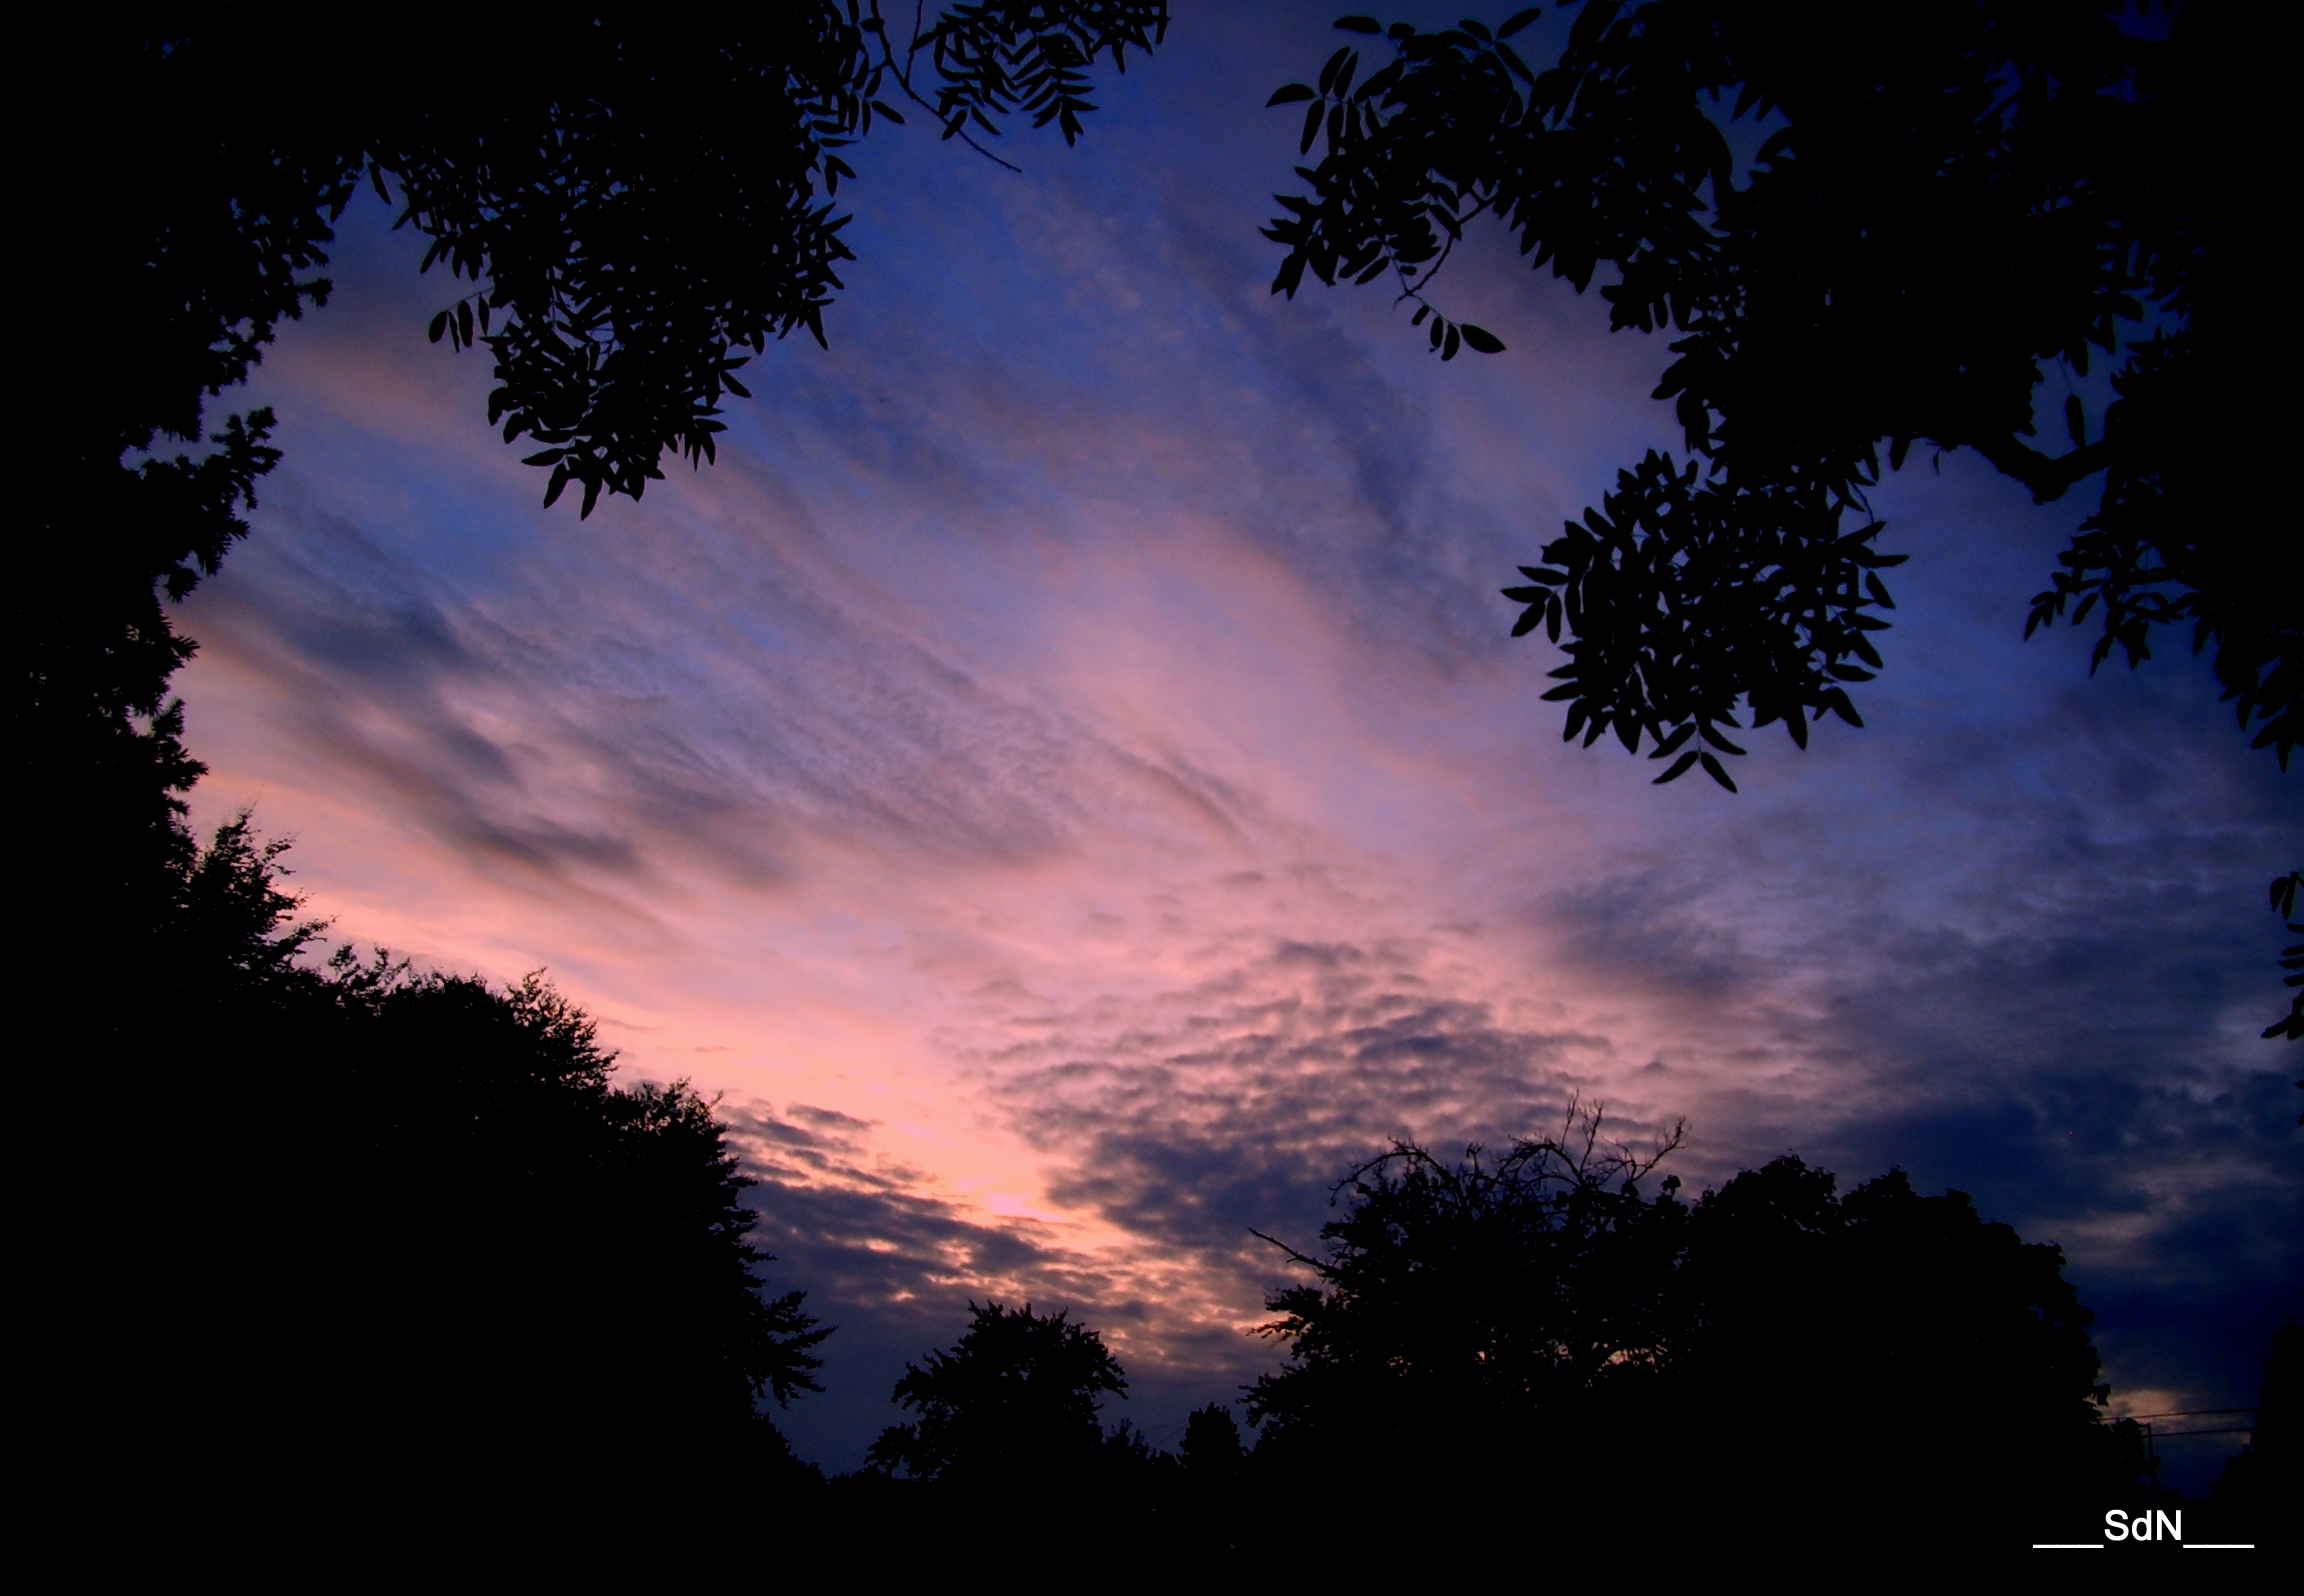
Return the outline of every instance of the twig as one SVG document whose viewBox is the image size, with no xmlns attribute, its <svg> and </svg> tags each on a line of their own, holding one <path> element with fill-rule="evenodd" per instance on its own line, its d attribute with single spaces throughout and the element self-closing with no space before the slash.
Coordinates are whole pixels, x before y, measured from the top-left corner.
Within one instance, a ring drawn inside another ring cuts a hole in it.
<svg viewBox="0 0 2304 1596">
<path fill-rule="evenodd" d="M 1283 1242 L 1251 1227 L 1250 1234 L 1280 1249 L 1296 1261 L 1316 1270 L 1321 1270 L 1324 1266 L 1317 1260 L 1309 1257 Z"/>
<path fill-rule="evenodd" d="M 916 0 L 912 37 L 903 66 L 899 66 L 893 54 L 885 21 L 881 14 L 879 0 L 872 0 L 871 14 L 881 25 L 876 31 L 881 39 L 884 63 L 909 100 L 938 120 L 945 128 L 947 137 L 957 137 L 980 155 L 1012 173 L 1022 176 L 1022 168 L 995 154 L 978 143 L 966 129 L 964 116 L 954 121 L 946 121 L 942 113 L 917 93 L 910 82 L 909 63 L 921 47 L 920 39 L 925 0 Z"/>
</svg>

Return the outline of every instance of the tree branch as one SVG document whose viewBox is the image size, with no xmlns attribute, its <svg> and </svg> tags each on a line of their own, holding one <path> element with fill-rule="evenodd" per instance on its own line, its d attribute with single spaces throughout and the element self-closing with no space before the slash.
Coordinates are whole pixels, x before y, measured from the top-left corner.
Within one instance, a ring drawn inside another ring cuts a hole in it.
<svg viewBox="0 0 2304 1596">
<path fill-rule="evenodd" d="M 874 0 L 870 15 L 882 24 L 878 29 L 885 65 L 908 99 L 937 118 L 939 124 L 945 127 L 947 137 L 955 137 L 989 161 L 1013 173 L 1022 175 L 1022 168 L 984 148 L 965 130 L 964 117 L 960 123 L 947 122 L 941 113 L 915 90 L 910 79 L 910 64 L 922 46 L 920 40 L 923 7 L 917 4 L 912 40 L 902 65 L 898 64 L 878 1 Z"/>
<path fill-rule="evenodd" d="M 2051 502 L 2083 478 L 2108 466 L 2113 456 L 2108 439 L 2100 439 L 2061 456 L 2047 456 L 2012 437 L 1971 440 L 1971 446 L 1999 470 L 2031 488 L 2036 503 Z"/>
<path fill-rule="evenodd" d="M 1287 1244 L 1251 1227 L 1250 1234 L 1280 1249 L 1296 1261 L 1316 1270 L 1324 1270 L 1325 1266 L 1318 1260 L 1308 1257 Z"/>
</svg>

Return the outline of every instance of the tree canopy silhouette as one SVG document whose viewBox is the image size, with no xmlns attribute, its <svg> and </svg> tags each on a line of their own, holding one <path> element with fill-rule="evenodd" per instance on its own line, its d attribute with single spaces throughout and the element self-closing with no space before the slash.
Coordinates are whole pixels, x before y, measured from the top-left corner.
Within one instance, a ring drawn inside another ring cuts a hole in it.
<svg viewBox="0 0 2304 1596">
<path fill-rule="evenodd" d="M 891 1398 L 920 1415 L 916 1421 L 887 1428 L 870 1448 L 869 1463 L 882 1471 L 902 1470 L 913 1478 L 977 1485 L 1049 1484 L 1075 1478 L 1094 1466 L 1107 1443 L 1095 1406 L 1101 1395 L 1126 1396 L 1125 1374 L 1095 1331 L 1069 1320 L 1067 1311 L 1041 1316 L 1028 1304 L 1015 1310 L 991 1301 L 971 1308 L 971 1325 L 949 1352 L 930 1352 L 924 1366 L 909 1363 Z"/>
<path fill-rule="evenodd" d="M 1497 1465 L 1486 1443 L 1508 1444 L 1512 1429 L 1585 1406 L 1600 1389 L 1636 1379 L 1665 1355 L 1671 1333 L 1666 1292 L 1686 1221 L 1680 1204 L 1644 1200 L 1637 1183 L 1677 1141 L 1676 1135 L 1645 1157 L 1601 1143 L 1599 1116 L 1589 1115 L 1563 1139 L 1520 1141 L 1491 1165 L 1477 1148 L 1453 1165 L 1408 1142 L 1349 1173 L 1338 1190 L 1347 1211 L 1324 1228 L 1325 1257 L 1288 1251 L 1316 1280 L 1275 1293 L 1267 1305 L 1281 1316 L 1263 1329 L 1289 1346 L 1290 1365 L 1253 1386 L 1247 1405 L 1268 1446 L 1326 1451 L 1342 1443 L 1444 1457 L 1480 1473 Z"/>
<path fill-rule="evenodd" d="M 1676 334 L 1656 396 L 1673 400 L 1687 457 L 1651 452 L 1523 571 L 1517 636 L 1542 625 L 1568 656 L 1547 698 L 1567 704 L 1566 736 L 1647 748 L 1669 782 L 1698 765 L 1726 787 L 1735 730 L 1781 723 L 1799 745 L 1824 715 L 1862 724 L 1849 688 L 1879 671 L 1891 565 L 1867 492 L 1913 451 L 1974 449 L 2045 502 L 2100 474 L 2103 489 L 2032 609 L 2029 627 L 2101 615 L 2096 657 L 2146 658 L 2157 627 L 2185 625 L 2248 729 L 2285 764 L 2304 726 L 2304 579 L 2292 517 L 2261 488 L 2260 464 L 2279 455 L 2273 407 L 2251 403 L 2260 306 L 2274 301 L 2272 227 L 2250 153 L 2272 144 L 2269 57 L 2234 6 L 1966 0 L 1914 10 L 1702 0 L 1564 0 L 1573 17 L 1550 57 L 1514 46 L 1541 8 L 1431 32 L 1349 16 L 1336 26 L 1383 44 L 1364 75 L 1358 46 L 1336 50 L 1314 83 L 1283 86 L 1272 104 L 1306 103 L 1302 148 L 1323 150 L 1266 234 L 1287 249 L 1273 288 L 1292 295 L 1304 279 L 1393 283 L 1444 358 L 1503 342 L 1436 312 L 1428 294 L 1455 241 L 1482 215 L 1500 219 L 1530 259 L 1583 290 L 1601 276 L 1612 328 Z M 2111 399 L 2094 415 L 2076 387 L 2098 361 L 2111 366 Z"/>
<path fill-rule="evenodd" d="M 2304 1327 L 2290 1321 L 2276 1331 L 2265 1364 L 2249 1442 L 2226 1466 L 2212 1488 L 2211 1501 L 2233 1514 L 2244 1530 L 2263 1539 L 2292 1543 L 2298 1538 L 2297 1507 L 2304 1502 L 2304 1457 L 2296 1433 L 2299 1386 L 2304 1383 Z"/>
<path fill-rule="evenodd" d="M 764 1483 L 805 1473 L 762 1408 L 811 1391 L 824 1337 L 796 1290 L 764 1295 L 743 1176 L 710 1103 L 684 1084 L 619 1083 L 592 1020 L 535 975 L 507 989 L 459 975 L 419 975 L 389 957 L 304 959 L 318 933 L 280 877 L 281 843 L 257 845 L 243 816 L 183 863 L 160 963 L 127 1030 L 148 1072 L 129 1102 L 153 1132 L 114 1140 L 107 1165 L 119 1189 L 96 1196 L 59 1182 L 48 1197 L 83 1204 L 35 1233 L 51 1307 L 41 1329 L 62 1343 L 39 1401 L 69 1416 L 69 1466 L 101 1473 L 126 1462 L 185 1474 L 179 1498 L 229 1525 L 286 1498 L 305 1513 L 386 1512 L 407 1498 L 475 1493 L 507 1508 L 586 1491 L 641 1466 L 659 1484 L 744 1464 Z M 116 1251 L 87 1244 L 97 1228 L 145 1237 L 132 1281 L 121 1279 Z M 152 1412 L 151 1389 L 168 1391 L 166 1414 Z"/>
<path fill-rule="evenodd" d="M 352 1146 L 340 1153 L 343 1175 L 359 1182 L 376 1255 L 359 1289 L 381 1305 L 366 1335 L 393 1350 L 388 1367 L 400 1389 L 393 1429 L 462 1435 L 526 1460 L 574 1449 L 595 1462 L 622 1449 L 669 1460 L 767 1447 L 756 1405 L 816 1390 L 814 1347 L 829 1334 L 803 1311 L 800 1291 L 765 1297 L 752 1270 L 768 1258 L 747 1239 L 756 1219 L 738 1200 L 747 1185 L 709 1103 L 682 1083 L 615 1085 L 593 1022 L 534 975 L 506 991 L 466 977 L 417 977 L 383 963 L 340 972 L 332 984 L 348 1077 L 338 1087 Z"/>
<path fill-rule="evenodd" d="M 1347 1175 L 1320 1254 L 1289 1253 L 1313 1280 L 1274 1292 L 1267 1332 L 1288 1345 L 1288 1364 L 1252 1387 L 1248 1408 L 1264 1429 L 1255 1459 L 1278 1488 L 1319 1491 L 1324 1461 L 1349 1455 L 1378 1472 L 1387 1499 L 1439 1516 L 1508 1510 L 1585 1528 L 1616 1522 L 1654 1534 L 1661 1515 L 1696 1542 L 1744 1514 L 1792 1515 L 1810 1542 L 1884 1533 L 1894 1517 L 1941 1506 L 1958 1510 L 1952 1536 L 1990 1538 L 2015 1514 L 2052 1515 L 2132 1478 L 2144 1465 L 2138 1433 L 2105 1425 L 2087 1312 L 2062 1276 L 2062 1254 L 1981 1219 L 1963 1193 L 1922 1197 L 1898 1170 L 1837 1196 L 1833 1175 L 1786 1156 L 1686 1203 L 1670 1178 L 1650 1198 L 1640 1190 L 1676 1138 L 1643 1153 L 1602 1142 L 1598 1114 L 1580 1114 L 1556 1137 L 1520 1141 L 1494 1161 L 1475 1148 L 1453 1163 L 1407 1142 Z M 1662 1466 L 1678 1484 L 1666 1503 L 1641 1484 Z"/>
</svg>

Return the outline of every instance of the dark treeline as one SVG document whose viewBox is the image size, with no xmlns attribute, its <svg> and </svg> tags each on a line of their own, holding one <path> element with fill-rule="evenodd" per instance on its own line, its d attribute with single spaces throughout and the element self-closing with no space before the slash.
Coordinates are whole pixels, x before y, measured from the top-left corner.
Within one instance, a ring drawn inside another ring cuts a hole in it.
<svg viewBox="0 0 2304 1596">
<path fill-rule="evenodd" d="M 1671 1176 L 1642 1191 L 1670 1143 L 1645 1157 L 1600 1142 L 1598 1115 L 1580 1115 L 1565 1135 L 1451 1163 L 1405 1143 L 1349 1174 L 1318 1252 L 1284 1251 L 1310 1278 L 1267 1299 L 1287 1361 L 1244 1391 L 1245 1428 L 1224 1401 L 1193 1412 L 1175 1453 L 1157 1452 L 1126 1422 L 1100 1430 L 1095 1399 L 1125 1393 L 1125 1374 L 1092 1332 L 1063 1315 L 981 1304 L 955 1347 L 907 1370 L 893 1397 L 920 1417 L 883 1433 L 863 1474 L 833 1481 L 833 1499 L 922 1551 L 1030 1535 L 1037 1543 L 1130 1548 L 1204 1568 L 1532 1550 L 1547 1558 L 1698 1556 L 1733 1547 L 1878 1555 L 2023 1549 L 2039 1539 L 2099 1539 L 2107 1507 L 2188 1509 L 2236 1532 L 2265 1533 L 2298 1482 L 2284 1403 L 2299 1349 L 2293 1328 L 2278 1341 L 2255 1443 L 2204 1506 L 2159 1487 L 2141 1426 L 2108 1420 L 2088 1313 L 2062 1275 L 2062 1253 L 1981 1218 L 1964 1193 L 1922 1196 L 1898 1170 L 1840 1194 L 1834 1176 L 1788 1155 L 1688 1202 Z"/>
<path fill-rule="evenodd" d="M 891 1392 L 898 1411 L 857 1472 L 832 1479 L 792 1454 L 773 1413 L 817 1387 L 822 1327 L 791 1288 L 765 1284 L 740 1170 L 710 1104 L 683 1085 L 618 1084 L 591 1021 L 536 976 L 508 989 L 341 950 L 321 961 L 277 860 L 241 819 L 184 856 L 166 929 L 171 955 L 133 1013 L 182 1069 L 142 1141 L 176 1148 L 164 1170 L 120 1168 L 128 1248 L 52 1261 L 81 1285 L 48 1298 L 46 1331 L 76 1348 L 57 1368 L 136 1373 L 45 1390 L 69 1414 L 52 1461 L 99 1500 L 159 1471 L 180 1524 L 227 1542 L 294 1529 L 392 1553 L 447 1537 L 466 1545 L 552 1526 L 560 1552 L 588 1543 L 604 1499 L 636 1512 L 721 1503 L 728 1525 L 663 1555 L 741 1562 L 744 1525 L 817 1525 L 825 1554 L 940 1567 L 1016 1548 L 1152 1567 L 1262 1570 L 1341 1555 L 1339 1512 L 1373 1514 L 1387 1537 L 1370 1556 L 1521 1540 L 1579 1560 L 1611 1544 L 1692 1557 L 1728 1541 L 1865 1554 L 1927 1529 L 1926 1551 L 2014 1550 L 2046 1535 L 2096 1539 L 2106 1508 L 2179 1507 L 2237 1534 L 2274 1535 L 2299 1485 L 2290 1409 L 2302 1335 L 2283 1331 L 2269 1368 L 2254 1442 L 2204 1505 L 2159 1488 L 2140 1427 L 2108 1421 L 2098 1357 L 2060 1252 L 1982 1218 L 1964 1194 L 1923 1195 L 1897 1170 L 1852 1188 L 1788 1155 L 1691 1200 L 1661 1167 L 1678 1136 L 1643 1154 L 1603 1140 L 1598 1114 L 1573 1114 L 1561 1135 L 1450 1161 L 1405 1142 L 1346 1174 L 1318 1243 L 1274 1256 L 1303 1277 L 1267 1297 L 1282 1365 L 1240 1392 L 1211 1391 L 1169 1452 L 1098 1411 L 1129 1388 L 1121 1363 L 1073 1312 L 982 1303 L 952 1345 L 910 1366 Z"/>
<path fill-rule="evenodd" d="M 71 1405 L 64 1456 L 96 1497 L 156 1470 L 202 1529 L 232 1537 L 282 1519 L 319 1527 L 337 1519 L 445 1531 L 468 1513 L 555 1512 L 613 1479 L 627 1490 L 741 1479 L 758 1486 L 801 1471 L 761 1405 L 813 1389 L 819 1329 L 794 1293 L 763 1293 L 742 1176 L 709 1104 L 685 1085 L 617 1084 L 593 1022 L 535 975 L 508 990 L 342 949 L 323 962 L 279 875 L 281 844 L 257 845 L 244 816 L 183 857 L 160 960 L 128 1017 L 174 1071 L 141 1083 L 135 1107 L 156 1118 L 128 1147 L 170 1149 L 161 1168 L 130 1168 L 102 1141 L 85 1151 L 128 1188 L 119 1204 L 134 1265 L 107 1249 L 53 1261 L 71 1354 L 53 1373 L 137 1369 L 108 1389 L 62 1381 L 51 1392 Z M 120 1314 L 125 1272 L 144 1311 Z"/>
</svg>

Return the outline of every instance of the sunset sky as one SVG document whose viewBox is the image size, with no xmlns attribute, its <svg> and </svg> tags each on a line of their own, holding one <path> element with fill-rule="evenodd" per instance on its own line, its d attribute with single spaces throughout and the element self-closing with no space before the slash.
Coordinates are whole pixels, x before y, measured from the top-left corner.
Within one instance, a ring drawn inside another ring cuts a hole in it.
<svg viewBox="0 0 2304 1596">
<path fill-rule="evenodd" d="M 202 653 L 181 678 L 204 825 L 250 805 L 335 937 L 503 980 L 540 967 L 595 1014 L 630 1072 L 718 1091 L 754 1173 L 772 1279 L 833 1324 L 821 1394 L 778 1416 L 804 1456 L 854 1468 L 906 1360 L 955 1338 L 971 1296 L 1076 1308 L 1129 1368 L 1134 1400 L 1109 1406 L 1172 1445 L 1190 1406 L 1227 1397 L 1278 1354 L 1246 1333 L 1286 1269 L 1250 1226 L 1310 1246 L 1336 1176 L 1398 1135 L 1452 1148 L 1554 1130 L 1575 1098 L 1637 1140 L 1686 1119 L 1680 1174 L 1695 1188 L 1789 1150 L 1858 1181 L 1895 1165 L 2066 1251 L 2123 1406 L 2144 1411 L 2249 1403 L 2272 1325 L 2304 1310 L 2296 1047 L 2257 1037 L 2284 1004 L 2264 882 L 2304 859 L 2304 777 L 2247 748 L 2204 666 L 2181 655 L 2088 677 L 2089 633 L 2020 634 L 2085 498 L 2039 508 L 1970 454 L 1914 459 L 1877 494 L 1899 607 L 1862 731 L 1826 726 L 1807 753 L 1760 733 L 1735 797 L 1605 747 L 1563 745 L 1543 640 L 1512 641 L 1503 584 L 1647 447 L 1678 443 L 1654 386 L 1664 341 L 1607 333 L 1603 304 L 1526 269 L 1501 233 L 1474 237 L 1435 295 L 1511 347 L 1441 365 L 1381 288 L 1269 294 L 1280 251 L 1257 235 L 1296 160 L 1296 115 L 1260 107 L 1331 49 L 1333 5 L 1183 5 L 1166 48 L 1108 89 L 1081 145 L 1016 131 L 1017 177 L 914 125 L 876 130 L 854 158 L 852 263 L 821 349 L 797 339 L 751 365 L 718 461 L 579 519 L 485 425 L 486 357 L 426 344 L 425 322 L 456 293 L 373 198 L 345 219 L 330 306 L 286 330 L 246 400 L 276 407 L 286 451 L 245 544 L 184 609 Z"/>
</svg>

